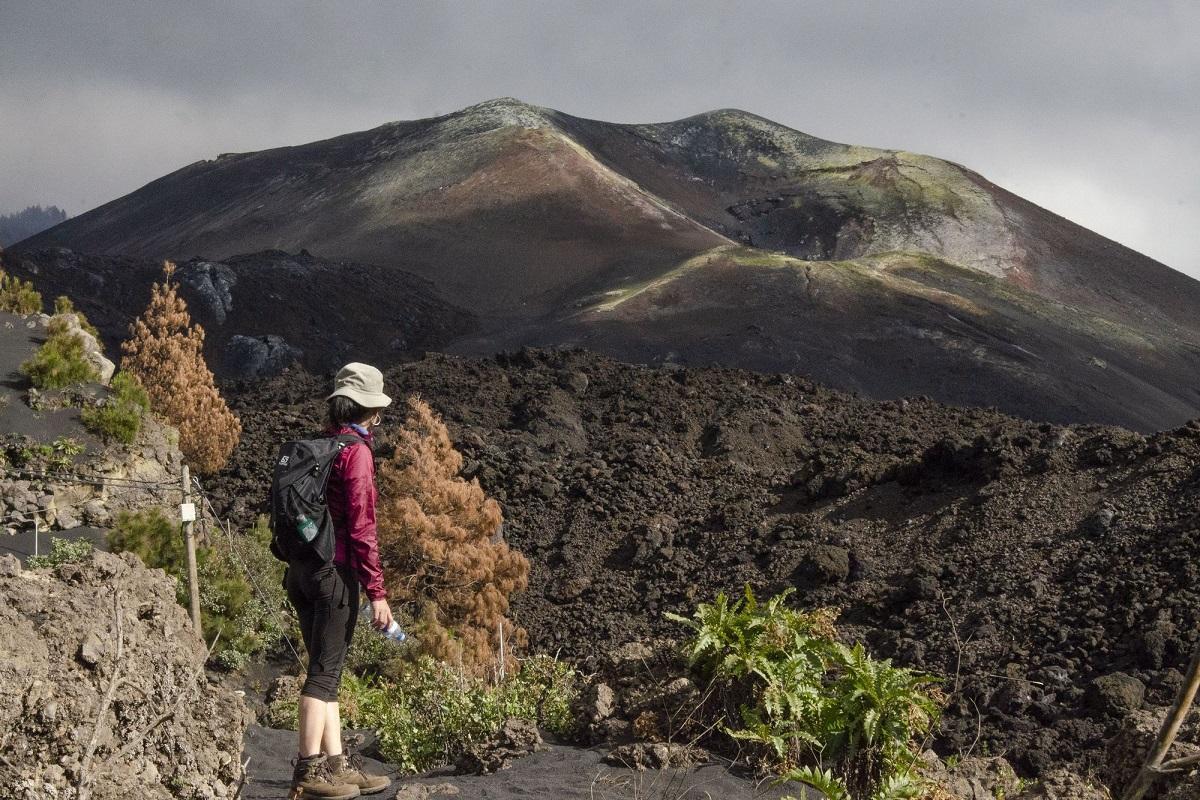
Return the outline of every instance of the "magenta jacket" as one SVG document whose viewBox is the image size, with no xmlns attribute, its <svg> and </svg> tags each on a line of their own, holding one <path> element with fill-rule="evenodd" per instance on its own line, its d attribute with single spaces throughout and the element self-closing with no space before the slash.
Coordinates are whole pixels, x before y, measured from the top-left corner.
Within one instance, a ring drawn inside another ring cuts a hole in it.
<svg viewBox="0 0 1200 800">
<path fill-rule="evenodd" d="M 368 598 L 372 600 L 387 598 L 379 556 L 375 516 L 377 497 L 371 435 L 364 436 L 347 424 L 330 435 L 357 435 L 365 444 L 349 444 L 336 457 L 327 486 L 326 499 L 336 533 L 334 563 L 351 566 Z"/>
</svg>

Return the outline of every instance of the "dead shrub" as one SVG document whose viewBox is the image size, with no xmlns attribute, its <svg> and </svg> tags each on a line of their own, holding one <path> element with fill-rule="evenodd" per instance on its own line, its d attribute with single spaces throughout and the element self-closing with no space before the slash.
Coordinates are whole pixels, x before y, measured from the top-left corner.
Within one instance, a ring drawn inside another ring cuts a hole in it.
<svg viewBox="0 0 1200 800">
<path fill-rule="evenodd" d="M 485 675 L 499 664 L 501 634 L 505 645 L 505 669 L 513 669 L 512 649 L 526 645 L 526 632 L 508 619 L 509 597 L 527 586 L 529 562 L 500 538 L 502 515 L 496 500 L 486 497 L 477 480 L 466 481 L 459 476 L 463 458 L 453 447 L 446 427 L 424 400 L 414 397 L 408 399 L 408 417 L 398 433 L 395 456 L 381 465 L 378 532 L 389 592 L 398 602 L 411 604 L 415 610 L 418 643 L 423 652 L 474 675 Z"/>
<path fill-rule="evenodd" d="M 130 338 L 122 344 L 122 370 L 134 376 L 147 391 L 152 409 L 178 428 L 180 436 L 180 448 L 187 460 L 201 472 L 212 473 L 224 466 L 241 436 L 241 424 L 220 396 L 203 356 L 204 331 L 200 325 L 192 323 L 186 303 L 177 293 L 177 285 L 172 281 L 175 265 L 164 261 L 164 281 L 153 285 L 150 302 L 146 310 L 130 327 Z"/>
</svg>

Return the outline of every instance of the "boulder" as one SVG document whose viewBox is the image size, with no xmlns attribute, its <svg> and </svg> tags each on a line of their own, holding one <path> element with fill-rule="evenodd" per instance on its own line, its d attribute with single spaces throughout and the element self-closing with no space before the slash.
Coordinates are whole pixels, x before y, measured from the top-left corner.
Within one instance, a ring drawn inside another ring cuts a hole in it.
<svg viewBox="0 0 1200 800">
<path fill-rule="evenodd" d="M 1094 679 L 1088 688 L 1088 702 L 1093 709 L 1111 715 L 1122 716 L 1141 707 L 1145 692 L 1145 686 L 1139 679 L 1122 672 L 1114 672 Z"/>
<path fill-rule="evenodd" d="M 17 576 L 21 573 L 22 569 L 20 561 L 16 556 L 10 553 L 0 554 L 0 578 L 8 578 Z"/>
<path fill-rule="evenodd" d="M 528 755 L 541 749 L 542 739 L 535 725 L 529 721 L 517 719 L 507 719 L 497 733 L 485 741 L 470 746 L 458 760 L 457 767 L 460 772 L 481 775 L 492 773 L 509 767 L 513 759 Z"/>
<path fill-rule="evenodd" d="M 580 740 L 588 744 L 609 740 L 616 732 L 610 724 L 618 708 L 617 695 L 607 683 L 595 683 L 585 688 L 572 704 L 572 715 L 577 721 L 577 733 Z"/>
<path fill-rule="evenodd" d="M 191 301 L 202 314 L 209 316 L 219 325 L 223 325 L 233 307 L 232 287 L 237 283 L 237 275 L 227 264 L 198 260 L 193 260 L 177 266 L 175 275 L 179 282 L 191 289 Z"/>
<path fill-rule="evenodd" d="M 648 769 L 658 770 L 688 767 L 707 760 L 706 754 L 702 751 L 684 744 L 655 742 L 657 743 L 638 742 L 619 746 L 611 750 L 604 760 L 609 765 L 631 768 L 640 771 Z"/>
<path fill-rule="evenodd" d="M 1019 787 L 1019 780 L 1012 766 L 1002 757 L 987 758 L 969 757 L 961 760 L 947 771 L 945 787 L 956 798 L 963 800 L 993 800 L 997 797 L 1008 797 Z"/>
<path fill-rule="evenodd" d="M 840 583 L 848 578 L 850 571 L 850 552 L 845 548 L 833 545 L 816 545 L 802 559 L 798 568 L 796 578 L 819 584 Z"/>
<path fill-rule="evenodd" d="M 73 313 L 57 315 L 67 326 L 68 331 L 73 334 L 82 341 L 84 358 L 87 362 L 96 372 L 100 383 L 108 385 L 115 371 L 115 364 L 105 356 L 103 347 L 94 334 L 82 328 L 78 315 Z"/>
<path fill-rule="evenodd" d="M 1013 768 L 1007 760 L 1001 757 L 984 758 L 980 757 L 966 757 L 949 767 L 931 750 L 927 750 L 921 756 L 923 775 L 941 791 L 934 792 L 931 796 L 956 800 L 994 800 L 998 797 L 1009 797 L 1020 787 L 1020 782 Z"/>
<path fill-rule="evenodd" d="M 615 692 L 606 684 L 600 683 L 593 686 L 585 695 L 587 699 L 585 707 L 590 718 L 594 721 L 598 721 L 606 719 L 614 713 L 616 706 Z"/>
<path fill-rule="evenodd" d="M 1137 710 L 1126 716 L 1119 731 L 1106 744 L 1103 779 L 1111 786 L 1123 789 L 1139 772 L 1166 716 L 1166 709 L 1158 708 L 1151 710 Z M 1169 758 L 1193 756 L 1200 754 L 1200 746 L 1186 737 L 1190 732 L 1186 726 L 1173 744 Z M 1187 783 L 1178 776 L 1164 776 L 1157 785 L 1169 790 L 1179 783 Z M 1190 798 L 1200 797 L 1200 794 L 1185 795 Z"/>
<path fill-rule="evenodd" d="M 250 336 L 234 335 L 227 342 L 221 355 L 225 373 L 232 378 L 246 380 L 256 380 L 276 375 L 300 359 L 303 354 L 302 350 L 289 344 L 281 337 L 276 335 Z"/>
<path fill-rule="evenodd" d="M 1004 795 L 1014 800 L 1110 800 L 1111 796 L 1099 780 L 1082 776 L 1065 769 L 1051 771 L 1029 786 L 1014 795 Z"/>
<path fill-rule="evenodd" d="M 106 527 L 111 521 L 111 515 L 105 503 L 98 499 L 94 499 L 85 503 L 82 510 L 83 518 L 86 524 L 98 527 Z"/>
<path fill-rule="evenodd" d="M 625 676 L 646 672 L 649 666 L 655 658 L 654 650 L 645 643 L 636 641 L 627 643 L 616 648 L 609 654 L 609 659 L 612 670 L 617 674 Z"/>
<path fill-rule="evenodd" d="M 562 388 L 577 396 L 585 394 L 589 385 L 589 380 L 586 374 L 580 371 L 571 370 L 559 372 L 557 384 Z"/>
<path fill-rule="evenodd" d="M 87 667 L 96 667 L 107 651 L 104 641 L 99 637 L 95 631 L 88 631 L 79 649 L 79 658 Z"/>
</svg>

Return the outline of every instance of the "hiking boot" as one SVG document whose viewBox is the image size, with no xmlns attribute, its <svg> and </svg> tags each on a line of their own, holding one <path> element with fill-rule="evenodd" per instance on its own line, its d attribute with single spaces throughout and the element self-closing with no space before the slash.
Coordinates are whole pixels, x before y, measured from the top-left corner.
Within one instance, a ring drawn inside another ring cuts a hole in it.
<svg viewBox="0 0 1200 800">
<path fill-rule="evenodd" d="M 371 775 L 364 772 L 361 757 L 352 752 L 347 754 L 329 757 L 328 761 L 331 774 L 334 781 L 340 784 L 348 784 L 356 786 L 364 796 L 383 792 L 391 783 L 390 779 L 383 776 Z"/>
<path fill-rule="evenodd" d="M 359 786 L 351 782 L 335 780 L 330 769 L 332 759 L 320 754 L 306 758 L 299 758 L 294 762 L 295 766 L 289 800 L 351 800 L 360 796 Z"/>
</svg>

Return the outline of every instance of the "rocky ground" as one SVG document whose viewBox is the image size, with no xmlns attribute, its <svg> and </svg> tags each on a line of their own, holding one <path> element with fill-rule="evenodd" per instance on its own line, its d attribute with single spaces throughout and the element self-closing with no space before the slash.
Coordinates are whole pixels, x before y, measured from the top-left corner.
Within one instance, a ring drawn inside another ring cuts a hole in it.
<svg viewBox="0 0 1200 800">
<path fill-rule="evenodd" d="M 136 557 L 95 553 L 86 560 L 47 570 L 22 570 L 15 556 L 0 556 L 0 756 L 0 796 L 21 800 L 150 798 L 161 800 L 182 797 L 212 800 L 235 797 L 241 777 L 241 739 L 250 717 L 241 699 L 232 692 L 210 685 L 204 676 L 205 650 L 175 598 L 175 584 L 159 570 L 147 570 Z"/>
<path fill-rule="evenodd" d="M 179 501 L 178 484 L 182 463 L 177 432 L 150 415 L 144 419 L 136 440 L 129 446 L 105 441 L 82 425 L 81 408 L 108 396 L 105 384 L 114 370 L 94 336 L 76 327 L 76 334 L 84 339 L 86 356 L 100 374 L 101 381 L 57 390 L 42 390 L 32 387 L 20 368 L 46 340 L 50 318 L 43 314 L 20 316 L 0 311 L 0 545 L 0 549 L 24 550 L 24 544 L 15 547 L 10 535 L 27 535 L 31 545 L 34 520 L 42 531 L 74 529 L 81 525 L 106 526 L 119 511 L 149 506 L 172 507 Z"/>
<path fill-rule="evenodd" d="M 721 369 L 647 369 L 579 352 L 524 351 L 490 360 L 431 356 L 387 373 L 392 394 L 421 393 L 444 415 L 473 475 L 503 503 L 506 537 L 532 561 L 530 587 L 513 608 L 536 650 L 562 653 L 588 670 L 602 670 L 618 646 L 638 639 L 656 648 L 682 633 L 662 612 L 685 612 L 720 591 L 737 592 L 747 582 L 763 595 L 794 587 L 798 604 L 839 607 L 844 634 L 866 640 L 876 654 L 941 674 L 953 697 L 936 749 L 946 754 L 1004 755 L 1027 777 L 1067 764 L 1084 773 L 1103 773 L 1105 743 L 1137 708 L 1168 703 L 1199 635 L 1200 423 L 1148 436 L 1112 427 L 1051 425 L 1019 420 L 991 410 L 948 407 L 923 398 L 875 403 L 794 377 Z M 224 512 L 249 523 L 266 491 L 271 454 L 278 442 L 316 431 L 330 377 L 291 372 L 262 384 L 226 387 L 246 430 L 230 468 L 207 486 Z"/>
<path fill-rule="evenodd" d="M 585 748 L 559 743 L 540 743 L 536 750 L 510 761 L 504 769 L 486 774 L 464 774 L 451 767 L 416 776 L 400 776 L 386 764 L 365 758 L 368 770 L 391 777 L 395 783 L 379 796 L 391 800 L 439 800 L 444 797 L 459 800 L 516 800 L 520 798 L 554 798 L 558 800 L 635 800 L 639 798 L 668 798 L 672 800 L 775 800 L 789 794 L 796 798 L 817 798 L 797 784 L 771 786 L 769 782 L 733 773 L 722 763 L 641 769 L 607 759 L 607 747 Z M 290 783 L 291 771 L 289 763 L 295 748 L 295 732 L 249 726 L 245 739 L 249 781 L 243 800 L 275 800 L 284 796 Z"/>
</svg>

